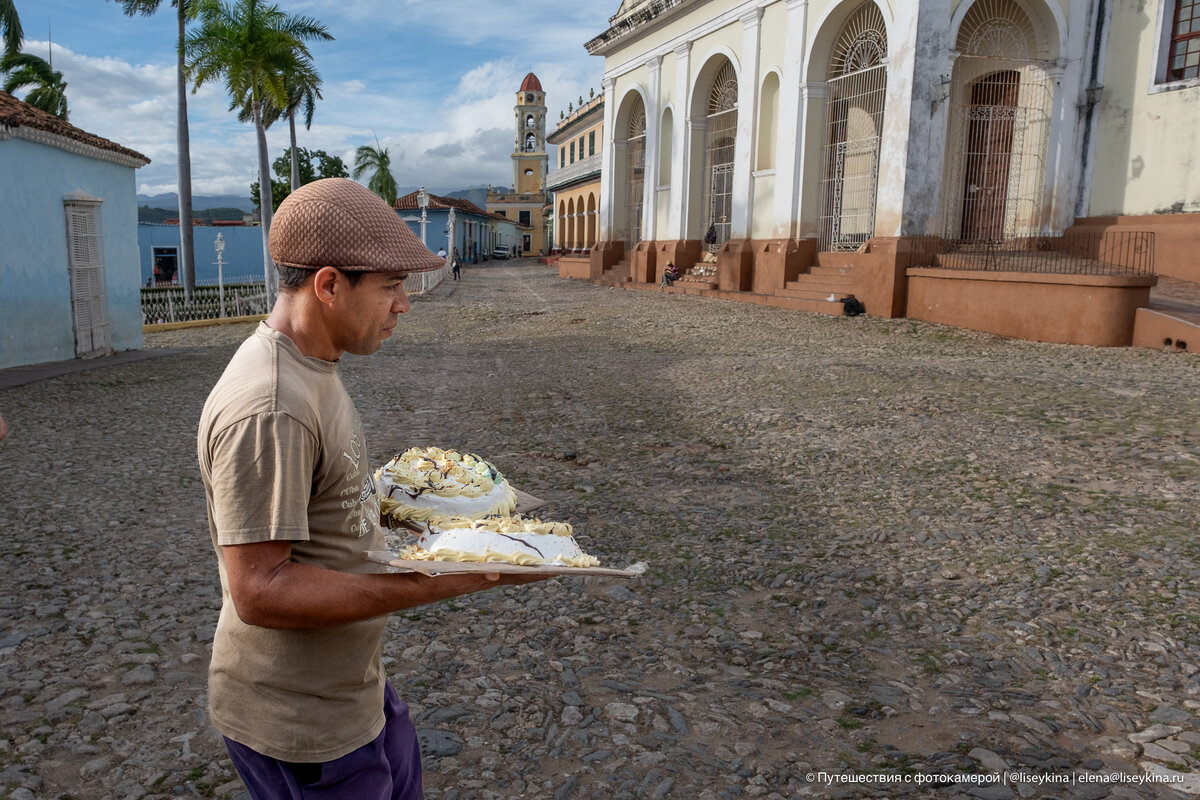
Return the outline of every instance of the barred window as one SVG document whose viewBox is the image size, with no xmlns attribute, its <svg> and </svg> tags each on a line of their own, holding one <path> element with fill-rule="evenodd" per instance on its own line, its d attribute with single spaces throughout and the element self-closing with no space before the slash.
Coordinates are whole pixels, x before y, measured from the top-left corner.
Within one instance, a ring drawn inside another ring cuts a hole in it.
<svg viewBox="0 0 1200 800">
<path fill-rule="evenodd" d="M 595 155 L 595 131 L 591 131 L 588 136 L 589 140 L 589 156 Z"/>
<path fill-rule="evenodd" d="M 1200 77 L 1200 0 L 1178 0 L 1175 11 L 1172 29 L 1168 71 L 1169 80 L 1181 80 Z"/>
</svg>

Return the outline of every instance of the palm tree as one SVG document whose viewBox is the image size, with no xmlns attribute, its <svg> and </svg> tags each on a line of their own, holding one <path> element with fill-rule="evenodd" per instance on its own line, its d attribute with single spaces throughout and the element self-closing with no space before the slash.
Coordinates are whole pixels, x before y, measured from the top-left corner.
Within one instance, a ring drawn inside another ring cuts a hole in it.
<svg viewBox="0 0 1200 800">
<path fill-rule="evenodd" d="M 20 52 L 21 45 L 23 41 L 23 31 L 15 5 L 15 0 L 0 0 L 0 27 L 3 31 L 4 49 L 4 55 L 14 55 Z"/>
<path fill-rule="evenodd" d="M 364 145 L 357 148 L 352 178 L 358 179 L 370 170 L 371 177 L 367 185 L 368 189 L 382 198 L 390 207 L 395 205 L 397 190 L 396 182 L 390 168 L 390 156 L 387 148 L 381 147 L 377 141 L 376 146 Z"/>
<path fill-rule="evenodd" d="M 67 84 L 63 79 L 62 73 L 53 69 L 47 61 L 35 55 L 27 53 L 5 54 L 0 60 L 0 71 L 7 76 L 2 88 L 4 92 L 13 93 L 25 87 L 32 87 L 24 98 L 24 102 L 64 120 L 68 119 L 68 107 L 65 92 Z"/>
<path fill-rule="evenodd" d="M 303 111 L 305 128 L 310 130 L 315 110 L 315 102 L 323 97 L 320 92 L 321 78 L 314 72 L 310 77 L 316 82 L 300 85 L 293 82 L 304 77 L 295 74 L 287 75 L 289 104 L 281 112 L 268 97 L 263 106 L 263 121 L 265 127 L 269 127 L 282 116 L 287 116 L 289 122 L 290 144 L 290 188 L 292 192 L 300 187 L 300 174 L 296 130 L 296 111 Z M 250 109 L 243 109 L 239 114 L 239 121 L 252 122 Z"/>
<path fill-rule="evenodd" d="M 192 192 L 189 130 L 187 112 L 187 90 L 185 66 L 183 52 L 187 20 L 194 2 L 187 0 L 172 0 L 171 5 L 176 8 L 178 35 L 177 62 L 177 160 L 178 196 L 181 246 L 180 251 L 180 278 L 183 284 L 186 301 L 192 302 L 195 286 Z M 127 16 L 141 15 L 148 16 L 156 12 L 163 0 L 118 0 Z M 1 4 L 9 0 L 0 0 Z"/>
<path fill-rule="evenodd" d="M 306 42 L 314 40 L 332 40 L 324 25 L 312 18 L 285 14 L 275 5 L 268 5 L 258 0 L 199 0 L 196 12 L 202 26 L 187 36 L 184 46 L 188 72 L 194 80 L 194 91 L 207 82 L 222 80 L 231 98 L 231 109 L 249 110 L 255 125 L 257 142 L 265 277 L 269 304 L 274 297 L 273 266 L 268 247 L 268 240 L 272 205 L 269 166 L 263 111 L 268 102 L 279 108 L 286 108 L 290 102 L 288 86 L 315 85 L 319 82 Z"/>
</svg>

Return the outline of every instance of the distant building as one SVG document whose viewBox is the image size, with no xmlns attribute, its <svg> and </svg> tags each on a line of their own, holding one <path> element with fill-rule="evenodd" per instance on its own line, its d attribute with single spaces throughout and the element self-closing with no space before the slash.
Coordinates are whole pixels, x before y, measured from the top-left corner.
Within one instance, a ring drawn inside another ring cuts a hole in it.
<svg viewBox="0 0 1200 800">
<path fill-rule="evenodd" d="M 513 181 L 511 190 L 488 189 L 487 211 L 503 215 L 522 228 L 520 250 L 526 254 L 543 255 L 548 252 L 550 243 L 548 197 L 546 186 L 549 161 L 546 149 L 546 117 L 545 94 L 537 77 L 531 72 L 525 77 L 517 94 L 517 101 L 514 111 L 515 128 L 514 151 L 512 155 Z"/>
<path fill-rule="evenodd" d="M 581 102 L 578 108 L 572 108 L 558 124 L 555 132 L 548 137 L 548 142 L 557 147 L 557 157 L 547 180 L 547 187 L 553 194 L 553 250 L 567 254 L 590 249 L 597 242 L 604 126 L 604 104 L 603 95 Z"/>
<path fill-rule="evenodd" d="M 118 350 L 139 349 L 143 345 L 137 236 L 136 169 L 151 163 L 145 155 L 85 131 L 0 91 L 0 247 L 0 320 L 0 368 L 102 355 Z"/>
<path fill-rule="evenodd" d="M 522 234 L 516 222 L 503 216 L 488 212 L 466 199 L 444 197 L 430 194 L 429 204 L 426 210 L 424 240 L 430 251 L 436 253 L 439 247 L 445 247 L 450 255 L 457 246 L 464 263 L 472 263 L 488 259 L 497 246 L 515 247 L 521 242 Z M 417 236 L 421 239 L 421 210 L 418 204 L 418 192 L 412 192 L 397 199 L 394 207 Z M 451 210 L 454 210 L 454 231 L 450 231 Z"/>
</svg>

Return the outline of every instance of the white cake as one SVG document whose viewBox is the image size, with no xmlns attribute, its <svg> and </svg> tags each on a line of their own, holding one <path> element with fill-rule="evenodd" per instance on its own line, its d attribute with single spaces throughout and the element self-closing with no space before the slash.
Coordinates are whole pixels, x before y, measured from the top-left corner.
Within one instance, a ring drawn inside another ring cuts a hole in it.
<svg viewBox="0 0 1200 800">
<path fill-rule="evenodd" d="M 506 515 L 512 513 L 516 505 L 516 492 L 495 466 L 477 456 L 434 447 L 414 447 L 397 456 L 378 470 L 375 477 L 382 513 L 403 521 L 427 522 L 438 517 L 460 517 L 474 519 L 490 515 Z"/>
<path fill-rule="evenodd" d="M 471 519 L 459 517 L 441 518 L 430 524 L 414 545 L 408 547 L 400 554 L 403 559 L 496 563 L 500 562 L 524 565 L 549 565 L 583 567 L 597 566 L 600 560 L 583 552 L 573 537 L 572 527 L 568 523 L 549 522 L 518 516 Z"/>
</svg>

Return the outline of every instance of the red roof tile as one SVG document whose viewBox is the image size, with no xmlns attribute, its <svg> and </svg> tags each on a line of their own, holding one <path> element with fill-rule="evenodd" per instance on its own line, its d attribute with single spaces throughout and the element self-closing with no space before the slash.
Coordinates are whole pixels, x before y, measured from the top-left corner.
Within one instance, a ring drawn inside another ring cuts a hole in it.
<svg viewBox="0 0 1200 800">
<path fill-rule="evenodd" d="M 4 92 L 0 92 L 0 125 L 11 129 L 24 128 L 41 131 L 63 137 L 102 150 L 119 154 L 136 161 L 140 161 L 143 166 L 150 163 L 150 159 L 138 152 L 96 135 L 87 132 L 53 115 L 36 108 Z"/>
</svg>

